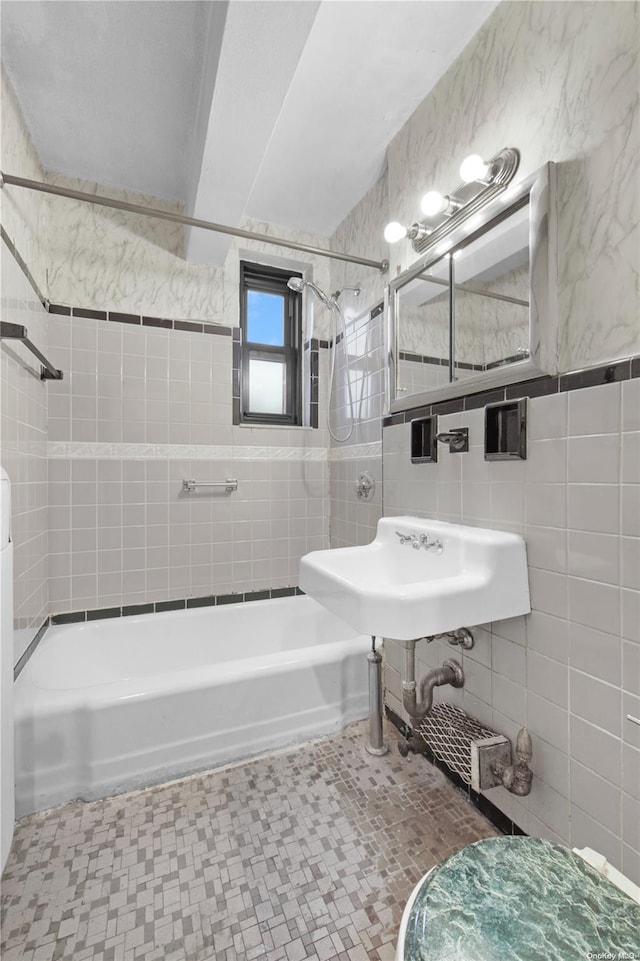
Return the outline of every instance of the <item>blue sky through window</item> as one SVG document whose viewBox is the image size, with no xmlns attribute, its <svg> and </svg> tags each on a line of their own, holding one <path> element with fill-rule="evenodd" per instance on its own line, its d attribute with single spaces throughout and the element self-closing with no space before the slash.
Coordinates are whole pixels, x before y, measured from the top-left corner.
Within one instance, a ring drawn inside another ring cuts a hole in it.
<svg viewBox="0 0 640 961">
<path fill-rule="evenodd" d="M 280 346 L 284 344 L 284 299 L 282 295 L 253 290 L 249 290 L 247 305 L 247 332 L 248 340 L 252 342 Z"/>
</svg>

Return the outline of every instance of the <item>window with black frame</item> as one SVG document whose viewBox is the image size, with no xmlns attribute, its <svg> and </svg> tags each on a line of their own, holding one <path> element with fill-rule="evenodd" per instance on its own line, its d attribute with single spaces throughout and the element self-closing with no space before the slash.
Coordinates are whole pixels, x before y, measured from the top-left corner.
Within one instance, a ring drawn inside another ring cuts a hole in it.
<svg viewBox="0 0 640 961">
<path fill-rule="evenodd" d="M 267 266 L 242 262 L 240 276 L 240 321 L 242 336 L 241 359 L 240 419 L 242 423 L 284 425 L 297 425 L 301 423 L 301 374 L 300 370 L 301 344 L 301 294 L 290 289 L 286 284 L 290 277 L 301 275 Z"/>
</svg>

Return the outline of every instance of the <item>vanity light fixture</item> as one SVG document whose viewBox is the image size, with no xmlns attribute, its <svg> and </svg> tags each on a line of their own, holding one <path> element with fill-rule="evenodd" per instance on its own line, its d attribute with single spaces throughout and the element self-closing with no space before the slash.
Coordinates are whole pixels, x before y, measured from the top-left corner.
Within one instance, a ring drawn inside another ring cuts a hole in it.
<svg viewBox="0 0 640 961">
<path fill-rule="evenodd" d="M 472 154 L 463 160 L 459 170 L 462 181 L 466 183 L 475 182 L 486 183 L 490 183 L 490 166 L 484 162 L 481 156 L 477 154 Z"/>
<path fill-rule="evenodd" d="M 395 221 L 388 224 L 383 232 L 387 243 L 395 243 L 406 238 L 411 240 L 414 251 L 421 253 L 444 238 L 450 232 L 469 220 L 469 230 L 475 229 L 475 223 L 471 218 L 478 213 L 485 204 L 504 191 L 516 172 L 519 162 L 519 152 L 513 148 L 506 148 L 485 162 L 479 154 L 469 155 L 460 165 L 460 175 L 463 182 L 452 193 L 445 195 L 435 190 L 428 191 L 421 199 L 421 210 L 425 219 L 406 227 Z"/>
<path fill-rule="evenodd" d="M 431 231 L 423 225 L 415 223 L 408 227 L 404 226 L 397 221 L 393 221 L 386 225 L 384 232 L 384 238 L 389 243 L 395 243 L 405 237 L 413 241 L 428 235 Z"/>
<path fill-rule="evenodd" d="M 463 205 L 451 195 L 443 196 L 439 191 L 433 190 L 426 193 L 421 200 L 421 209 L 423 214 L 428 217 L 433 217 L 439 214 L 450 216 Z"/>
</svg>

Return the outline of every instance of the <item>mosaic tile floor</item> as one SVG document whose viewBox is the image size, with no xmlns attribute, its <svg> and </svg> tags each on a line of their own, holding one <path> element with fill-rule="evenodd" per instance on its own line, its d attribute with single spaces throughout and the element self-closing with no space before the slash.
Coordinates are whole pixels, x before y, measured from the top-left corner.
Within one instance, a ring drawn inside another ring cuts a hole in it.
<svg viewBox="0 0 640 961">
<path fill-rule="evenodd" d="M 421 758 L 402 759 L 395 750 L 380 759 L 364 752 L 365 724 L 361 722 L 338 734 L 236 766 L 98 802 L 74 802 L 52 812 L 23 819 L 17 826 L 13 847 L 2 881 L 2 938 L 0 952 L 3 961 L 135 961 L 250 961 L 257 958 L 267 961 L 391 961 L 404 903 L 416 881 L 436 862 L 469 842 L 497 834 L 493 827 L 440 772 Z M 388 740 L 396 740 L 395 728 L 387 729 Z"/>
</svg>

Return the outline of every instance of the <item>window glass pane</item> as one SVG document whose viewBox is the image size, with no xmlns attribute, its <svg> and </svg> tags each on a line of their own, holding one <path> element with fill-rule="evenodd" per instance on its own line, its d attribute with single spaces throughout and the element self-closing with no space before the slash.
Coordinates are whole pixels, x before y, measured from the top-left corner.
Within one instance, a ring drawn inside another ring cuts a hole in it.
<svg viewBox="0 0 640 961">
<path fill-rule="evenodd" d="M 284 346 L 284 309 L 285 299 L 282 295 L 253 290 L 248 290 L 247 295 L 247 339 L 251 342 L 280 346 Z"/>
<path fill-rule="evenodd" d="M 249 410 L 253 413 L 286 414 L 286 365 L 283 359 L 265 360 L 252 358 L 249 361 Z"/>
</svg>

